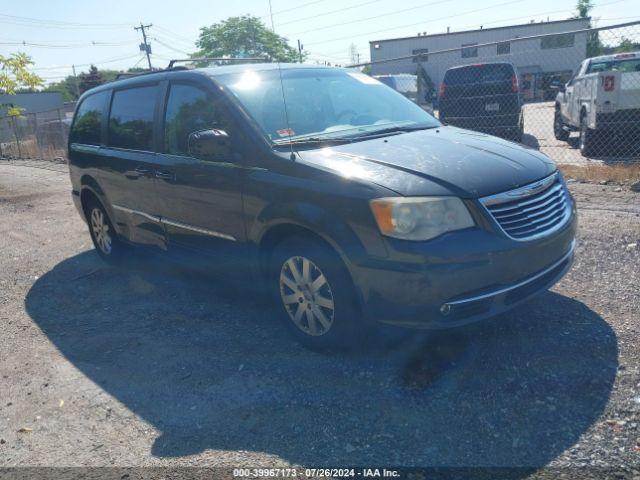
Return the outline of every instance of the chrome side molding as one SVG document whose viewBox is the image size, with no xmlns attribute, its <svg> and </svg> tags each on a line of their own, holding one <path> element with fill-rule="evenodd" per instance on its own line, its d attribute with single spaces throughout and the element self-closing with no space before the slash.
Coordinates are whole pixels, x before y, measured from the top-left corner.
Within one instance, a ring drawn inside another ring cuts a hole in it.
<svg viewBox="0 0 640 480">
<path fill-rule="evenodd" d="M 232 241 L 237 241 L 237 239 L 230 235 L 196 226 L 150 214 L 141 211 L 114 204 L 111 206 L 115 209 L 131 215 L 138 215 L 160 224 L 164 225 L 168 225 L 190 231 L 196 232 L 201 234 Z"/>
<path fill-rule="evenodd" d="M 237 241 L 235 237 L 219 232 L 195 226 L 187 224 L 177 221 L 164 218 L 161 218 L 161 223 L 183 229 L 199 233 L 210 236 L 224 239 L 232 241 Z"/>
<path fill-rule="evenodd" d="M 160 223 L 162 219 L 158 216 L 155 216 L 144 212 L 113 204 L 112 207 L 116 210 L 118 210 L 128 214 L 136 215 L 141 216 L 155 222 Z"/>
</svg>

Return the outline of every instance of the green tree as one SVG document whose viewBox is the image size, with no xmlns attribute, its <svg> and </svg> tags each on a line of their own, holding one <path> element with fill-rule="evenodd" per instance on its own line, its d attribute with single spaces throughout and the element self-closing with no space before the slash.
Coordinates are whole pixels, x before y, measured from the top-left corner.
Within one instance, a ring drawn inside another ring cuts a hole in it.
<svg viewBox="0 0 640 480">
<path fill-rule="evenodd" d="M 193 55 L 194 59 L 199 57 L 232 58 L 265 58 L 273 61 L 290 62 L 296 62 L 301 59 L 297 49 L 290 46 L 287 39 L 278 35 L 266 27 L 259 18 L 249 15 L 232 17 L 210 26 L 201 28 L 199 38 L 196 43 L 200 50 Z M 302 57 L 307 57 L 303 52 Z"/>
<path fill-rule="evenodd" d="M 587 34 L 587 57 L 593 57 L 603 54 L 603 46 L 598 32 L 591 32 Z M 593 0 L 577 0 L 576 7 L 576 14 L 573 18 L 590 19 L 591 12 L 594 7 Z M 589 27 L 591 27 L 591 23 L 589 20 Z"/>
<path fill-rule="evenodd" d="M 576 18 L 589 18 L 592 8 L 593 10 L 594 5 L 592 0 L 578 0 L 576 6 Z"/>
<path fill-rule="evenodd" d="M 623 37 L 622 38 L 618 46 L 614 48 L 613 53 L 621 53 L 632 52 L 640 50 L 640 42 L 636 43 L 632 42 L 629 38 Z"/>
<path fill-rule="evenodd" d="M 83 93 L 88 90 L 95 87 L 99 86 L 107 81 L 102 74 L 95 65 L 90 65 L 89 72 L 85 73 L 84 72 L 79 75 L 79 85 L 80 93 Z"/>
<path fill-rule="evenodd" d="M 76 77 L 70 75 L 58 82 L 51 83 L 43 90 L 53 92 L 58 92 L 62 93 L 64 101 L 76 101 L 85 90 L 107 82 L 115 80 L 118 75 L 124 73 L 141 73 L 147 71 L 142 68 L 129 68 L 126 72 L 117 70 L 99 70 L 93 66 L 89 73 L 81 73 Z M 90 80 L 83 85 L 80 84 L 82 78 Z"/>
<path fill-rule="evenodd" d="M 44 91 L 51 92 L 59 92 L 62 94 L 64 102 L 69 102 L 74 101 L 78 99 L 79 89 L 78 78 L 71 75 L 58 82 L 51 83 L 44 88 Z"/>
<path fill-rule="evenodd" d="M 15 94 L 17 90 L 24 89 L 31 90 L 42 85 L 43 81 L 39 76 L 27 69 L 34 64 L 30 57 L 23 53 L 16 53 L 8 56 L 0 55 L 0 94 Z M 7 114 L 11 116 L 18 116 L 22 110 L 19 106 L 10 105 L 7 109 Z"/>
</svg>

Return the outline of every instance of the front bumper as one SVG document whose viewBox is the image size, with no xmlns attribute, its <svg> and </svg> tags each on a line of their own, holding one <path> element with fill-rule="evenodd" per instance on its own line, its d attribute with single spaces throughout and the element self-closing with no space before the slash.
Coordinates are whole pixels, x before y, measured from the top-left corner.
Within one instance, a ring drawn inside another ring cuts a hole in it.
<svg viewBox="0 0 640 480">
<path fill-rule="evenodd" d="M 414 328 L 437 329 L 454 327 L 482 320 L 504 312 L 551 287 L 569 270 L 573 260 L 577 219 L 573 206 L 570 218 L 561 229 L 546 237 L 526 242 L 516 241 L 489 229 L 477 228 L 448 234 L 427 243 L 389 241 L 390 259 L 353 266 L 352 273 L 361 289 L 364 317 L 369 321 Z"/>
</svg>

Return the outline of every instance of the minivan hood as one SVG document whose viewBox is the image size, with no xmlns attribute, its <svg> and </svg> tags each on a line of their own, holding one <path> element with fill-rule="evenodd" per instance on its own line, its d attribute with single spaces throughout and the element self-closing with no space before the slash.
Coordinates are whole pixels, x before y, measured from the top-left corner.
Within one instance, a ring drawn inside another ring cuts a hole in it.
<svg viewBox="0 0 640 480">
<path fill-rule="evenodd" d="M 337 172 L 346 178 L 364 179 L 406 196 L 425 195 L 455 195 L 465 198 L 477 198 L 526 185 L 551 174 L 556 170 L 555 164 L 548 158 L 536 150 L 488 135 L 452 127 L 444 126 L 436 129 L 422 130 L 320 149 L 300 151 L 299 154 L 303 161 Z"/>
</svg>

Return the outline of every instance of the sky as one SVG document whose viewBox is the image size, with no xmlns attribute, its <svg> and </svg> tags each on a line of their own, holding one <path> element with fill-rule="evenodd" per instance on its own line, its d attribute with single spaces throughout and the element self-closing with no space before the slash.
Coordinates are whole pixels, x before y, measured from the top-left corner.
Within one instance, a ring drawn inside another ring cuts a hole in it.
<svg viewBox="0 0 640 480">
<path fill-rule="evenodd" d="M 72 72 L 71 65 L 76 65 L 77 72 L 86 71 L 92 62 L 100 68 L 119 69 L 146 65 L 146 60 L 139 49 L 141 34 L 133 28 L 141 22 L 154 25 L 148 29 L 154 67 L 166 66 L 169 59 L 185 57 L 194 50 L 200 27 L 221 21 L 231 16 L 251 14 L 262 18 L 267 26 L 271 27 L 269 0 L 183 0 L 179 2 L 147 0 L 30 0 L 19 2 L 12 0 L 0 0 L 0 54 L 5 55 L 18 51 L 27 53 L 35 62 L 34 70 L 48 83 L 60 80 Z M 273 20 L 276 33 L 287 38 L 293 47 L 301 40 L 310 62 L 350 63 L 350 49 L 353 44 L 362 62 L 369 58 L 369 41 L 415 35 L 419 32 L 436 33 L 445 32 L 448 26 L 453 31 L 492 27 L 546 20 L 558 20 L 570 17 L 575 11 L 575 0 L 405 0 L 272 0 Z M 592 13 L 598 26 L 640 20 L 640 0 L 594 0 L 595 7 Z"/>
</svg>

